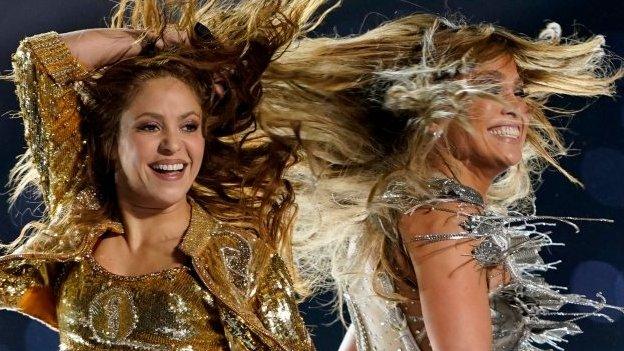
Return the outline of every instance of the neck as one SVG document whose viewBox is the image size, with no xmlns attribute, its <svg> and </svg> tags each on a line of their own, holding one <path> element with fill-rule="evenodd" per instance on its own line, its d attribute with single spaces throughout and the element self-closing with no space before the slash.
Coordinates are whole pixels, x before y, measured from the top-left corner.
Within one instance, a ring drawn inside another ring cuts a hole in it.
<svg viewBox="0 0 624 351">
<path fill-rule="evenodd" d="M 454 179 L 461 184 L 474 189 L 485 199 L 489 189 L 493 182 L 497 174 L 498 173 L 491 172 L 478 167 L 472 167 L 461 162 L 455 162 L 456 166 L 451 170 L 449 165 L 446 163 L 441 162 L 434 167 L 447 178 Z"/>
<path fill-rule="evenodd" d="M 177 240 L 179 242 L 189 224 L 191 215 L 191 206 L 186 198 L 172 205 L 165 208 L 154 208 L 126 199 L 120 198 L 118 202 L 124 228 L 124 235 L 129 247 L 133 251 L 137 251 L 144 246 Z"/>
</svg>

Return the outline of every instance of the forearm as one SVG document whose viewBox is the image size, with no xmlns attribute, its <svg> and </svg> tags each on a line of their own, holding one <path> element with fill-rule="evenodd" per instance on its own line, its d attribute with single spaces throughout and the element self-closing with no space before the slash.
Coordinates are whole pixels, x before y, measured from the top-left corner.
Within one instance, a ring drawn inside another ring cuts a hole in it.
<svg viewBox="0 0 624 351">
<path fill-rule="evenodd" d="M 119 29 L 99 28 L 97 29 L 89 29 L 71 32 L 60 35 L 62 40 L 66 43 L 74 57 L 88 70 L 92 70 L 109 65 L 121 59 L 137 56 L 141 51 L 141 45 L 139 39 L 142 35 L 142 31 L 127 29 Z"/>
</svg>

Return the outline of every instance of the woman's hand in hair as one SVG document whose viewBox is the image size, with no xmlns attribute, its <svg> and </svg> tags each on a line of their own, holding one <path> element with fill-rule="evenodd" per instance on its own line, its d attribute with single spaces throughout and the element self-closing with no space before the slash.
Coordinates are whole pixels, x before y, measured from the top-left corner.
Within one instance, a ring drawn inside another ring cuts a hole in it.
<svg viewBox="0 0 624 351">
<path fill-rule="evenodd" d="M 147 37 L 157 38 L 155 45 L 157 49 L 164 49 L 177 46 L 189 46 L 189 36 L 187 31 L 181 30 L 175 25 L 168 25 L 163 29 L 162 33 L 149 33 Z"/>
<path fill-rule="evenodd" d="M 106 28 L 88 29 L 61 34 L 61 38 L 68 46 L 71 52 L 84 67 L 89 70 L 93 70 L 110 65 L 120 60 L 137 56 L 146 50 L 146 45 L 153 45 L 155 49 L 164 49 L 175 46 L 189 45 L 189 36 L 187 32 L 179 29 L 172 25 L 168 25 L 161 33 L 146 33 L 140 30 L 126 29 Z"/>
<path fill-rule="evenodd" d="M 65 42 L 76 59 L 88 70 L 92 70 L 107 66 L 126 58 L 130 58 L 139 55 L 143 49 L 145 41 L 140 39 L 145 35 L 141 30 L 123 29 L 99 28 L 95 29 L 88 29 L 61 34 L 61 38 Z"/>
</svg>

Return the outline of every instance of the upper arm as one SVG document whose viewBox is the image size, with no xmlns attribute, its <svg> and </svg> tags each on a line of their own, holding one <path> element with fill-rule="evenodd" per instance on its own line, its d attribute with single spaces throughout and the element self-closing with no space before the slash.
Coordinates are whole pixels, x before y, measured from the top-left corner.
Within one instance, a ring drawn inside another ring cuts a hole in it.
<svg viewBox="0 0 624 351">
<path fill-rule="evenodd" d="M 294 287 L 287 268 L 284 262 L 272 246 L 261 240 L 253 230 L 222 224 L 218 230 L 221 234 L 218 241 L 218 247 L 215 251 L 220 252 L 225 268 L 224 273 L 228 276 L 230 283 L 234 285 L 242 298 L 239 302 L 243 308 L 257 317 L 267 333 L 260 334 L 271 334 L 271 343 L 276 341 L 283 347 L 279 349 L 303 351 L 314 350 L 312 343 L 302 318 L 299 312 Z M 237 330 L 230 325 L 225 325 L 226 329 Z M 233 318 L 226 318 L 225 322 L 230 323 Z M 257 345 L 246 348 L 257 350 Z M 235 337 L 231 342 L 238 343 Z"/>
<path fill-rule="evenodd" d="M 265 327 L 282 343 L 289 346 L 288 349 L 299 350 L 314 350 L 311 340 L 299 311 L 292 280 L 282 259 L 275 252 L 269 255 L 269 261 L 263 274 L 261 275 L 257 294 L 258 300 L 258 313 Z"/>
<path fill-rule="evenodd" d="M 43 263 L 33 262 L 27 262 L 21 259 L 0 260 L 0 309 L 7 309 L 16 310 L 41 320 L 53 326 L 56 326 L 56 304 L 53 290 L 50 283 L 52 267 Z"/>
<path fill-rule="evenodd" d="M 470 239 L 435 241 L 416 240 L 428 234 L 459 233 L 464 231 L 460 225 L 465 218 L 449 212 L 434 210 L 419 210 L 412 214 L 404 216 L 400 223 L 400 231 L 414 268 L 418 284 L 419 294 L 426 330 L 433 349 L 440 350 L 490 350 L 492 343 L 492 336 L 486 271 L 472 259 L 472 249 L 477 244 L 476 240 Z"/>
<path fill-rule="evenodd" d="M 37 182 L 44 196 L 44 200 L 49 207 L 54 204 L 70 190 L 70 184 L 75 181 L 75 176 L 79 167 L 79 153 L 82 147 L 82 138 L 80 134 L 80 116 L 78 110 L 78 97 L 73 87 L 73 82 L 86 75 L 85 71 L 71 54 L 68 48 L 56 33 L 48 33 L 24 39 L 12 58 L 14 79 L 16 86 L 16 92 L 20 105 L 20 110 L 24 123 L 26 141 L 29 149 L 26 162 L 33 165 L 38 177 Z"/>
</svg>

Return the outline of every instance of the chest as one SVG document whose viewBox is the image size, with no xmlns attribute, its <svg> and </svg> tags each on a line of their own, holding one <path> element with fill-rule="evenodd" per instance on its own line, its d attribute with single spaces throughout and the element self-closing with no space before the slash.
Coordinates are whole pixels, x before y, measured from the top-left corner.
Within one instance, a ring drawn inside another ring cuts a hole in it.
<svg viewBox="0 0 624 351">
<path fill-rule="evenodd" d="M 136 276 L 149 274 L 155 272 L 165 271 L 173 267 L 180 267 L 188 264 L 188 258 L 178 248 L 179 240 L 175 240 L 160 242 L 156 244 L 143 245 L 139 248 L 132 250 L 121 235 L 110 236 L 105 235 L 96 242 L 93 252 L 93 256 L 97 261 L 106 271 L 122 276 Z"/>
<path fill-rule="evenodd" d="M 60 288 L 57 311 L 62 348 L 69 350 L 87 348 L 92 349 L 128 348 L 154 350 L 182 349 L 186 347 L 205 349 L 219 349 L 225 345 L 225 340 L 218 310 L 211 295 L 205 291 L 190 269 L 183 267 L 175 267 L 160 272 L 129 277 L 118 276 L 107 271 L 92 258 L 87 258 L 70 269 Z"/>
</svg>

